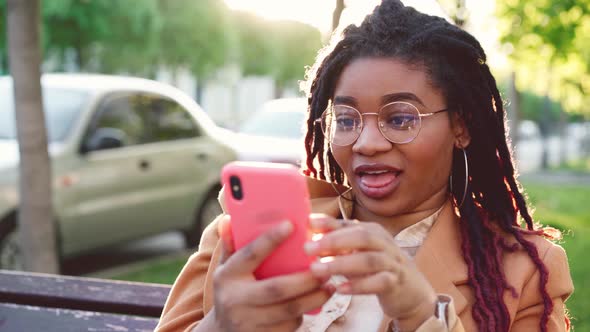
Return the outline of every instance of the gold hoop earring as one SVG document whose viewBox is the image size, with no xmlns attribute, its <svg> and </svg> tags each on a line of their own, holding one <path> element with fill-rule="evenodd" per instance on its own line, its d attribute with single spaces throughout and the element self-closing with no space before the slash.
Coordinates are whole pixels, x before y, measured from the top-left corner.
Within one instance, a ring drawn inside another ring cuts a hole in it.
<svg viewBox="0 0 590 332">
<path fill-rule="evenodd" d="M 463 193 L 461 201 L 456 207 L 461 208 L 465 200 L 467 193 L 469 176 L 468 161 L 466 152 L 464 148 L 461 148 L 462 152 L 463 152 L 464 160 L 465 176 Z M 450 188 L 451 196 L 453 193 L 453 182 L 452 173 L 451 171 L 450 180 Z"/>
</svg>

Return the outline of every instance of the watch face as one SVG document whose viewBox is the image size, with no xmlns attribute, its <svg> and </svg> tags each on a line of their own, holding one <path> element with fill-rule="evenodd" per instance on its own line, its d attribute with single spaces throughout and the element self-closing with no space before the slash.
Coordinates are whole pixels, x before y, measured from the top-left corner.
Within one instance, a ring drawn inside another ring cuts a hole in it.
<svg viewBox="0 0 590 332">
<path fill-rule="evenodd" d="M 438 295 L 435 307 L 435 317 L 441 322 L 448 328 L 448 322 L 447 318 L 448 314 L 447 308 L 452 299 L 448 296 L 444 295 Z M 391 326 L 391 332 L 401 332 L 396 319 L 393 319 Z"/>
<path fill-rule="evenodd" d="M 439 296 L 436 303 L 435 311 L 435 315 L 439 321 L 443 322 L 446 327 L 447 323 L 447 308 L 450 301 L 448 298 Z"/>
</svg>

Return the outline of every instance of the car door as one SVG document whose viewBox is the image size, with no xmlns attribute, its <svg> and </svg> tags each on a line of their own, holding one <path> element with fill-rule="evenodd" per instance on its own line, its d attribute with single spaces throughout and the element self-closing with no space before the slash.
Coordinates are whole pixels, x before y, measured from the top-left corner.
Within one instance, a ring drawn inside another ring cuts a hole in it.
<svg viewBox="0 0 590 332">
<path fill-rule="evenodd" d="M 141 93 L 113 93 L 103 99 L 89 124 L 86 135 L 81 144 L 82 153 L 73 169 L 72 178 L 75 183 L 61 196 L 62 204 L 65 208 L 59 217 L 61 221 L 63 252 L 67 254 L 119 242 L 145 234 L 148 230 L 141 228 L 141 224 L 149 224 L 154 220 L 147 207 L 151 205 L 150 192 L 145 180 L 150 178 L 151 168 L 151 157 L 149 149 L 146 149 L 148 132 L 145 119 L 140 112 L 142 104 L 150 104 Z M 99 132 L 117 133 L 120 138 L 120 144 L 98 149 L 89 148 Z"/>
<path fill-rule="evenodd" d="M 149 147 L 151 156 L 151 176 L 148 180 L 151 191 L 149 196 L 153 203 L 145 208 L 155 220 L 149 227 L 154 231 L 163 231 L 171 228 L 184 229 L 194 222 L 195 215 L 200 199 L 209 189 L 210 182 L 204 178 L 212 171 L 219 172 L 219 166 L 212 165 L 210 160 L 211 150 L 215 148 L 196 124 L 195 120 L 187 110 L 174 100 L 166 96 L 151 93 L 148 98 L 150 102 L 150 107 L 143 110 L 148 130 Z"/>
</svg>

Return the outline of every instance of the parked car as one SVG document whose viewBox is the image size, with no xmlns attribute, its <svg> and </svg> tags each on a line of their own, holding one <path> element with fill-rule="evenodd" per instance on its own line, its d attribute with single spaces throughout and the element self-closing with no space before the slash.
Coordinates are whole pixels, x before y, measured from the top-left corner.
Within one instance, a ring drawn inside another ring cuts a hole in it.
<svg viewBox="0 0 590 332">
<path fill-rule="evenodd" d="M 281 162 L 299 165 L 305 153 L 304 142 L 304 130 L 307 108 L 307 100 L 303 98 L 282 98 L 271 100 L 267 102 L 238 128 L 238 137 L 236 147 L 239 160 Z"/>
<path fill-rule="evenodd" d="M 221 211 L 216 197 L 220 187 L 220 169 L 226 163 L 236 159 L 236 152 L 220 138 L 221 131 L 192 99 L 173 87 L 146 79 L 99 75 L 69 74 L 47 74 L 42 77 L 42 86 L 53 178 L 53 216 L 58 234 L 59 251 L 62 258 L 101 247 L 172 230 L 183 231 L 188 246 L 197 245 L 201 230 Z M 19 207 L 18 182 L 18 147 L 15 128 L 11 78 L 0 77 L 0 268 L 18 268 L 21 263 L 19 245 L 16 240 L 17 216 Z"/>
</svg>

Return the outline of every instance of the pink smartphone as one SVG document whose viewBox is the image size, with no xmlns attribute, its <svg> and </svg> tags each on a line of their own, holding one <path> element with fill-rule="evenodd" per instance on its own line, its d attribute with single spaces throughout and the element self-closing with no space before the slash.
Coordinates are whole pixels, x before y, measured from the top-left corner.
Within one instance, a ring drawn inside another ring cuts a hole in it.
<svg viewBox="0 0 590 332">
<path fill-rule="evenodd" d="M 294 226 L 293 232 L 257 269 L 254 274 L 257 279 L 262 279 L 280 275 L 309 270 L 309 265 L 316 259 L 307 255 L 303 249 L 304 243 L 311 239 L 308 223 L 309 215 L 311 210 L 306 182 L 304 177 L 295 166 L 287 164 L 256 162 L 237 162 L 228 163 L 222 170 L 222 182 L 224 186 L 225 203 L 231 218 L 231 233 L 235 250 L 244 246 L 275 225 L 286 220 L 291 221 Z"/>
</svg>

